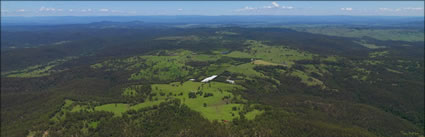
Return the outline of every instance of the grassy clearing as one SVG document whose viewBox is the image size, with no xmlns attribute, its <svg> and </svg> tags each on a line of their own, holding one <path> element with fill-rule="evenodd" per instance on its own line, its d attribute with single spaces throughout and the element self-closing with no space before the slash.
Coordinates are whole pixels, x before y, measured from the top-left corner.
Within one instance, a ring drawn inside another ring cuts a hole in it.
<svg viewBox="0 0 425 137">
<path fill-rule="evenodd" d="M 347 37 L 351 37 L 360 38 L 365 37 L 365 36 L 374 38 L 380 40 L 397 40 L 414 42 L 415 41 L 424 41 L 424 32 L 422 31 L 402 29 L 354 29 L 339 27 L 296 27 L 295 30 L 313 33 L 318 34 L 322 34 L 332 36 Z"/>
<path fill-rule="evenodd" d="M 395 73 L 402 74 L 402 72 L 395 70 L 394 69 L 386 68 L 387 71 Z"/>
<path fill-rule="evenodd" d="M 366 41 L 355 41 L 355 43 L 357 43 L 367 48 L 371 49 L 375 49 L 386 48 L 385 46 L 378 46 L 374 44 L 367 43 Z"/>
<path fill-rule="evenodd" d="M 254 71 L 255 66 L 265 65 L 278 66 L 285 66 L 290 67 L 295 64 L 295 61 L 304 60 L 312 60 L 316 55 L 282 46 L 269 46 L 257 41 L 249 40 L 244 43 L 248 45 L 246 49 L 242 51 L 235 51 L 229 52 L 228 50 L 224 49 L 213 51 L 213 54 L 207 54 L 197 53 L 186 50 L 175 50 L 171 51 L 163 50 L 157 52 L 157 55 L 141 56 L 118 60 L 112 60 L 92 65 L 92 68 L 100 68 L 105 66 L 119 70 L 132 68 L 136 68 L 140 71 L 130 76 L 129 80 L 138 80 L 142 79 L 149 80 L 154 80 L 167 82 L 172 81 L 176 81 L 176 79 L 201 79 L 210 75 L 218 75 L 226 71 L 233 73 L 239 74 L 244 76 L 244 79 L 252 79 L 256 77 L 271 79 L 260 72 Z M 322 85 L 321 81 L 311 77 L 308 75 L 314 72 L 320 75 L 327 73 L 327 69 L 321 65 L 318 66 L 308 67 L 307 71 L 305 72 L 294 72 L 293 76 L 300 76 L 307 85 Z M 250 59 L 253 61 L 249 63 L 239 64 L 242 62 L 233 61 L 221 63 L 222 64 L 208 63 L 222 59 L 233 60 L 228 57 Z M 334 62 L 338 61 L 338 57 L 334 56 L 330 56 L 322 59 L 325 61 Z M 207 64 L 207 66 L 198 67 L 191 65 L 185 65 L 188 63 L 192 63 L 196 64 L 198 62 Z M 123 93 L 124 96 L 132 96 L 134 92 L 128 90 Z M 277 84 L 281 82 L 272 78 Z M 282 70 L 281 73 L 285 73 L 287 72 Z M 302 77 L 307 75 L 307 78 Z"/>
<path fill-rule="evenodd" d="M 324 73 L 329 73 L 325 67 L 320 65 L 313 65 L 309 64 L 307 65 L 303 65 L 305 68 L 305 72 L 309 74 L 315 73 L 321 76 L 323 76 Z"/>
<path fill-rule="evenodd" d="M 229 67 L 227 70 L 231 72 L 236 73 L 242 74 L 251 77 L 256 77 L 267 78 L 263 74 L 258 72 L 253 69 L 256 65 L 261 65 L 286 66 L 290 67 L 295 64 L 295 61 L 302 60 L 312 60 L 315 55 L 309 53 L 296 50 L 281 46 L 269 46 L 265 45 L 258 41 L 249 40 L 245 43 L 249 45 L 247 49 L 243 51 L 235 51 L 225 55 L 224 56 L 239 58 L 250 58 L 254 60 L 253 62 L 240 65 L 236 66 Z M 299 71 L 298 70 L 290 73 L 290 75 L 302 78 L 302 82 L 310 86 L 318 85 L 325 89 L 323 82 L 315 78 L 309 76 L 308 73 L 316 72 L 320 75 L 324 73 L 328 73 L 325 67 L 321 65 L 317 67 L 311 66 L 307 66 L 307 72 Z M 336 62 L 338 58 L 335 56 L 328 56 L 330 57 L 324 58 L 324 60 L 332 62 Z M 279 83 L 279 81 L 275 80 Z"/>
<path fill-rule="evenodd" d="M 126 112 L 129 108 L 130 106 L 127 104 L 119 103 L 116 103 L 112 104 L 107 104 L 99 106 L 97 106 L 95 107 L 95 111 L 104 111 L 113 112 L 115 116 L 121 116 L 123 112 Z"/>
<path fill-rule="evenodd" d="M 122 113 L 132 109 L 136 110 L 147 107 L 150 107 L 172 99 L 178 99 L 184 104 L 195 111 L 199 112 L 206 118 L 210 120 L 226 120 L 230 121 L 235 118 L 239 118 L 239 113 L 243 107 L 245 100 L 238 96 L 234 95 L 229 91 L 241 89 L 245 89 L 241 86 L 237 85 L 218 82 L 203 83 L 199 82 L 188 81 L 183 83 L 177 82 L 172 83 L 168 84 L 152 84 L 152 92 L 148 100 L 142 103 L 131 106 L 127 104 L 121 103 L 106 104 L 94 107 L 94 111 L 104 111 L 113 112 L 115 116 L 122 116 Z M 90 108 L 87 106 L 76 105 L 72 108 L 72 112 L 83 110 L 87 110 Z M 247 114 L 250 118 L 262 113 L 256 112 Z M 196 95 L 189 97 L 189 94 Z"/>
<path fill-rule="evenodd" d="M 376 51 L 378 52 L 373 52 L 369 54 L 369 57 L 372 58 L 381 57 L 386 55 L 390 52 L 386 51 Z"/>
<path fill-rule="evenodd" d="M 265 112 L 262 110 L 257 110 L 253 109 L 255 110 L 249 112 L 245 114 L 246 119 L 250 120 L 254 120 L 255 118 L 255 116 L 263 114 Z"/>
<path fill-rule="evenodd" d="M 239 34 L 235 32 L 225 31 L 217 31 L 216 34 L 225 35 L 239 35 Z"/>
<path fill-rule="evenodd" d="M 164 102 L 164 100 L 159 100 L 157 101 L 148 101 L 131 106 L 129 104 L 119 103 L 114 103 L 101 105 L 94 107 L 94 110 L 97 111 L 105 111 L 114 113 L 114 116 L 122 116 L 122 112 L 123 113 L 131 109 L 136 110 L 147 107 L 152 107 L 150 106 L 158 105 L 162 102 Z M 77 105 L 73 107 L 71 112 L 77 112 L 83 110 L 91 112 L 88 106 L 86 105 Z"/>
<path fill-rule="evenodd" d="M 191 61 L 214 61 L 218 60 L 221 56 L 219 55 L 215 55 L 199 54 L 194 54 L 196 55 L 191 55 L 190 58 Z"/>
<path fill-rule="evenodd" d="M 25 68 L 26 69 L 11 71 L 0 74 L 3 76 L 10 77 L 24 77 L 22 78 L 38 77 L 47 76 L 51 74 L 63 71 L 64 70 L 53 70 L 51 69 L 67 61 L 77 58 L 78 57 L 67 57 L 63 59 L 59 59 L 51 61 L 45 64 L 40 65 L 36 65 Z"/>
<path fill-rule="evenodd" d="M 273 63 L 261 60 L 256 60 L 252 62 L 254 63 L 252 64 L 259 65 L 274 66 L 285 66 L 287 65 Z"/>
<path fill-rule="evenodd" d="M 249 45 L 247 49 L 242 52 L 240 51 L 235 51 L 225 55 L 226 56 L 238 58 L 252 58 L 259 59 L 266 62 L 291 66 L 294 64 L 294 61 L 301 60 L 310 60 L 312 59 L 314 55 L 306 52 L 302 52 L 297 50 L 292 49 L 282 46 L 269 46 L 265 45 L 258 41 L 249 40 L 245 43 Z"/>
<path fill-rule="evenodd" d="M 105 71 L 116 71 L 129 70 L 133 70 L 142 66 L 143 58 L 142 58 L 138 56 L 135 56 L 131 57 L 123 59 L 113 59 L 109 60 L 99 63 L 94 64 L 90 66 L 93 69 L 105 69 Z"/>
<path fill-rule="evenodd" d="M 56 121 L 57 121 L 61 120 L 65 118 L 65 113 L 67 112 L 71 112 L 73 103 L 74 103 L 74 101 L 67 99 L 64 101 L 64 105 L 61 108 L 60 112 L 56 113 L 51 119 L 51 120 Z"/>
<path fill-rule="evenodd" d="M 135 73 L 130 76 L 129 80 L 138 80 L 143 79 L 148 80 L 171 81 L 179 79 L 202 78 L 198 75 L 215 75 L 220 74 L 226 71 L 245 75 L 249 77 L 259 77 L 266 78 L 263 74 L 258 72 L 253 69 L 256 65 L 276 65 L 287 66 L 289 67 L 295 63 L 294 61 L 301 60 L 311 60 L 314 55 L 296 50 L 287 48 L 282 46 L 268 46 L 256 41 L 249 40 L 245 43 L 249 45 L 247 49 L 243 51 L 235 51 L 228 53 L 228 51 L 224 49 L 219 51 L 215 51 L 214 54 L 202 54 L 184 50 L 166 51 L 168 50 L 159 51 L 157 55 L 132 57 L 124 59 L 109 60 L 104 62 L 95 64 L 91 66 L 94 69 L 104 68 L 106 71 L 110 70 L 114 71 L 127 70 L 139 70 L 139 72 Z M 237 65 L 233 65 L 228 63 L 214 64 L 200 68 L 199 67 L 195 68 L 185 64 L 192 61 L 204 62 L 215 61 L 223 57 L 223 56 L 235 58 L 251 58 L 256 60 L 254 62 Z M 131 94 L 133 92 L 126 92 L 125 95 Z M 222 53 L 226 51 L 226 55 Z"/>
<path fill-rule="evenodd" d="M 156 84 L 152 85 L 152 92 L 156 96 L 152 96 L 153 100 L 167 100 L 173 98 L 177 98 L 181 100 L 183 104 L 185 104 L 192 109 L 201 113 L 205 117 L 210 120 L 231 120 L 234 118 L 239 117 L 238 113 L 243 104 L 236 104 L 232 103 L 232 99 L 234 101 L 238 100 L 243 101 L 242 99 L 238 99 L 231 93 L 228 91 L 239 89 L 243 89 L 243 87 L 236 85 L 229 84 L 217 82 L 212 82 L 207 84 L 196 82 L 189 81 L 182 84 L 178 83 L 164 84 Z M 189 98 L 189 94 L 196 94 L 196 98 Z M 212 94 L 212 96 L 204 96 L 208 94 Z M 235 110 L 232 108 L 240 108 Z"/>
<path fill-rule="evenodd" d="M 152 106 L 157 105 L 158 105 L 162 102 L 164 102 L 164 100 L 159 100 L 157 101 L 145 101 L 147 102 L 137 104 L 133 106 L 130 106 L 130 109 L 138 110 L 139 109 Z"/>
<path fill-rule="evenodd" d="M 134 73 L 130 76 L 129 80 L 138 80 L 142 79 L 149 80 L 172 81 L 178 79 L 182 79 L 193 78 L 189 76 L 198 74 L 202 70 L 198 68 L 196 69 L 186 64 L 187 62 L 194 61 L 202 61 L 202 62 L 219 60 L 218 59 L 222 56 L 216 55 L 199 54 L 186 50 L 174 50 L 172 51 L 165 50 L 157 52 L 158 55 L 138 56 L 131 57 L 123 59 L 119 59 L 109 60 L 99 63 L 91 65 L 91 69 L 103 69 L 106 71 L 111 71 L 134 70 L 139 70 L 139 72 Z M 207 67 L 207 71 L 209 68 L 214 68 L 214 65 Z M 216 71 L 218 70 L 208 70 L 210 71 Z M 223 68 L 220 70 L 224 70 Z"/>
<path fill-rule="evenodd" d="M 137 94 L 136 90 L 132 88 L 128 87 L 130 88 L 125 88 L 122 94 L 123 96 L 132 97 L 136 96 Z"/>
<path fill-rule="evenodd" d="M 364 60 L 363 63 L 369 65 L 376 65 L 384 63 L 382 61 L 374 60 Z"/>
<path fill-rule="evenodd" d="M 367 69 L 356 67 L 358 68 L 354 68 L 354 70 L 360 73 L 363 73 L 368 74 L 372 72 L 369 70 L 365 70 Z"/>
<path fill-rule="evenodd" d="M 339 57 L 337 56 L 328 56 L 325 58 L 320 59 L 323 61 L 333 62 L 337 62 L 339 59 Z"/>
<path fill-rule="evenodd" d="M 151 80 L 149 79 L 168 80 L 174 80 L 179 78 L 183 78 L 189 75 L 189 72 L 193 71 L 193 68 L 185 65 L 186 59 L 187 58 L 183 52 L 184 55 L 166 56 L 142 56 L 142 57 L 145 61 L 143 65 L 145 66 L 137 73 L 131 75 L 130 80 L 146 79 Z"/>
<path fill-rule="evenodd" d="M 253 77 L 261 77 L 265 78 L 264 74 L 261 73 L 254 70 L 255 65 L 252 63 L 245 63 L 247 64 L 243 64 L 236 66 L 232 66 L 228 68 L 227 67 L 227 71 L 238 74 L 242 74 L 246 76 Z"/>
<path fill-rule="evenodd" d="M 357 73 L 357 74 L 352 76 L 353 79 L 361 80 L 362 81 L 366 81 L 368 79 L 368 75 L 372 72 L 369 70 L 365 70 L 367 69 L 356 67 L 358 68 L 354 68 L 354 69 Z"/>
<path fill-rule="evenodd" d="M 94 129 L 98 126 L 99 122 L 100 121 L 93 121 L 95 122 L 90 122 L 88 125 L 89 127 Z"/>
<path fill-rule="evenodd" d="M 223 64 L 218 65 L 216 64 L 212 64 L 206 67 L 199 71 L 203 71 L 204 72 L 204 76 L 202 76 L 198 79 L 202 79 L 207 77 L 208 76 L 220 74 L 227 70 L 229 70 L 227 69 L 233 66 L 233 65 L 225 63 Z"/>
<path fill-rule="evenodd" d="M 309 86 L 320 86 L 322 88 L 326 88 L 326 87 L 323 83 L 323 82 L 315 78 L 311 77 L 306 73 L 302 71 L 298 70 L 297 70 L 290 72 L 290 75 L 298 77 L 301 79 L 301 82 Z"/>
<path fill-rule="evenodd" d="M 196 42 L 201 40 L 201 38 L 197 36 L 193 35 L 188 35 L 190 36 L 176 36 L 160 37 L 153 40 L 157 40 L 172 41 L 176 41 L 176 44 L 180 44 L 181 42 L 188 41 L 194 41 Z"/>
<path fill-rule="evenodd" d="M 70 112 L 74 112 L 85 111 L 92 111 L 92 109 L 90 109 L 90 107 L 86 105 L 77 105 L 73 106 Z"/>
<path fill-rule="evenodd" d="M 199 37 L 194 35 L 189 35 L 191 36 L 175 36 L 161 37 L 154 39 L 157 40 L 164 40 L 179 41 L 199 41 L 200 39 Z"/>
<path fill-rule="evenodd" d="M 352 78 L 355 79 L 363 81 L 366 81 L 368 77 L 365 75 L 353 75 Z"/>
</svg>

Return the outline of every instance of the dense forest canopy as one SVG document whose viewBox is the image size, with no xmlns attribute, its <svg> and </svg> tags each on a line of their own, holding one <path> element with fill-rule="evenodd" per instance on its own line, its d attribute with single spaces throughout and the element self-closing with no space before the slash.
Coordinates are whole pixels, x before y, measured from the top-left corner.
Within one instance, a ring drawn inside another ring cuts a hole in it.
<svg viewBox="0 0 425 137">
<path fill-rule="evenodd" d="M 12 17 L 7 18 L 1 29 L 1 135 L 6 137 L 37 136 L 221 136 L 312 136 L 321 137 L 362 136 L 375 137 L 424 136 L 424 18 L 410 17 L 361 17 L 329 16 L 319 17 L 255 16 L 247 18 L 238 16 L 183 16 L 175 18 L 165 17 L 94 17 L 57 17 L 65 20 L 47 23 L 55 17 L 39 17 L 35 19 Z M 215 75 L 210 82 L 201 81 Z"/>
</svg>

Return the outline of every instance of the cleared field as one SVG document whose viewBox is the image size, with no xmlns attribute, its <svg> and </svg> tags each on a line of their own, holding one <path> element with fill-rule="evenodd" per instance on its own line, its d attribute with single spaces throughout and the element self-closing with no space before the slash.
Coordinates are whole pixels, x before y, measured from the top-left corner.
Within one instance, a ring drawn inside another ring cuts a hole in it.
<svg viewBox="0 0 425 137">
<path fill-rule="evenodd" d="M 100 121 L 96 121 L 94 122 L 90 122 L 88 125 L 90 126 L 88 127 L 95 128 L 98 126 L 99 122 Z"/>
<path fill-rule="evenodd" d="M 199 82 L 188 81 L 183 83 L 177 82 L 172 83 L 168 84 L 152 84 L 152 91 L 148 101 L 131 106 L 123 103 L 118 103 L 106 104 L 94 107 L 94 111 L 104 111 L 113 112 L 115 116 L 121 116 L 123 112 L 125 112 L 131 109 L 137 110 L 142 108 L 154 106 L 166 101 L 173 99 L 178 99 L 184 104 L 195 111 L 201 113 L 201 115 L 210 120 L 219 120 L 217 121 L 225 120 L 230 121 L 235 118 L 239 118 L 239 113 L 243 107 L 244 104 L 234 103 L 235 101 L 240 102 L 247 102 L 239 96 L 236 96 L 229 92 L 233 90 L 244 89 L 242 86 L 237 85 L 218 82 L 203 83 Z M 72 108 L 71 112 L 76 112 L 82 110 L 90 110 L 87 105 L 76 105 Z M 262 113 L 254 111 L 247 114 L 250 119 Z"/>
<path fill-rule="evenodd" d="M 57 113 L 50 119 L 54 121 L 60 121 L 58 120 L 64 119 L 66 111 L 67 112 L 69 112 L 73 109 L 71 107 L 74 102 L 74 101 L 67 99 L 64 101 L 64 105 L 61 108 L 60 112 Z"/>
<path fill-rule="evenodd" d="M 251 120 L 255 119 L 255 116 L 260 115 L 265 112 L 263 110 L 259 111 L 261 110 L 254 110 L 252 111 L 251 111 L 245 114 L 246 119 Z"/>
<path fill-rule="evenodd" d="M 376 51 L 378 52 L 373 52 L 369 54 L 369 57 L 374 58 L 384 56 L 388 54 L 390 52 L 386 51 Z"/>
<path fill-rule="evenodd" d="M 263 74 L 254 70 L 255 65 L 262 65 L 285 66 L 291 67 L 295 62 L 293 61 L 304 60 L 311 60 L 315 55 L 282 46 L 267 46 L 258 41 L 249 40 L 245 43 L 249 45 L 245 50 L 229 52 L 225 49 L 213 52 L 215 54 L 203 54 L 185 50 L 167 51 L 169 50 L 158 51 L 158 55 L 140 56 L 123 59 L 105 61 L 105 62 L 92 65 L 93 69 L 103 68 L 108 71 L 111 70 L 115 71 L 124 70 L 139 70 L 139 72 L 135 73 L 130 76 L 129 80 L 136 80 L 143 79 L 148 80 L 171 81 L 179 79 L 203 78 L 198 76 L 199 74 L 208 75 L 213 75 L 220 74 L 227 71 L 244 75 L 248 77 L 259 77 L 266 78 Z M 185 64 L 191 61 L 199 61 L 205 63 L 212 61 L 216 61 L 223 58 L 223 56 L 227 57 L 238 58 L 253 59 L 253 62 L 249 63 L 232 65 L 228 63 L 214 64 L 210 64 L 204 67 L 197 67 L 195 68 Z M 129 91 L 122 94 L 128 96 L 133 94 L 133 92 Z M 328 59 L 333 61 L 333 58 Z"/>
<path fill-rule="evenodd" d="M 63 70 L 53 70 L 51 69 L 67 61 L 78 58 L 76 57 L 71 57 L 73 56 L 69 57 L 68 57 L 61 59 L 54 60 L 49 62 L 45 64 L 36 65 L 28 67 L 24 69 L 6 72 L 5 72 L 1 74 L 2 76 L 11 77 L 24 77 L 22 78 L 38 77 L 47 76 L 53 73 L 59 72 Z"/>
<path fill-rule="evenodd" d="M 291 71 L 290 75 L 295 76 L 301 78 L 301 82 L 304 83 L 309 86 L 320 86 L 322 88 L 326 88 L 326 87 L 323 83 L 323 82 L 315 78 L 311 77 L 304 72 L 302 71 L 297 70 L 292 72 Z"/>
<path fill-rule="evenodd" d="M 400 29 L 355 29 L 339 27 L 302 27 L 298 28 L 296 27 L 292 29 L 294 29 L 298 31 L 310 32 L 311 33 L 318 34 L 322 34 L 331 36 L 348 37 L 352 37 L 359 38 L 367 36 L 370 37 L 380 40 L 394 40 L 411 41 L 409 42 L 418 41 L 424 41 L 424 33 L 423 31 Z"/>
<path fill-rule="evenodd" d="M 123 112 L 126 112 L 129 108 L 130 106 L 127 104 L 119 103 L 116 103 L 112 104 L 108 104 L 95 107 L 95 111 L 104 111 L 113 112 L 115 116 L 121 116 Z"/>
<path fill-rule="evenodd" d="M 217 82 L 203 83 L 189 81 L 181 84 L 177 82 L 168 84 L 156 84 L 152 85 L 152 93 L 156 95 L 152 98 L 156 98 L 159 100 L 167 100 L 167 98 L 177 98 L 181 100 L 183 104 L 185 104 L 190 108 L 201 113 L 205 117 L 210 120 L 231 120 L 234 118 L 239 117 L 238 113 L 243 104 L 235 104 L 231 103 L 232 99 L 235 100 L 243 100 L 235 96 L 228 91 L 239 89 L 243 89 L 243 87 L 236 85 L 229 84 Z M 189 94 L 195 95 L 193 97 L 189 97 Z M 234 107 L 239 109 L 233 110 Z"/>
<path fill-rule="evenodd" d="M 395 70 L 394 69 L 386 68 L 387 71 L 395 73 L 402 74 L 402 72 Z"/>
<path fill-rule="evenodd" d="M 242 52 L 240 51 L 235 51 L 225 55 L 226 56 L 238 58 L 248 58 L 259 59 L 265 62 L 269 62 L 270 63 L 286 65 L 290 67 L 294 64 L 294 61 L 301 60 L 310 60 L 312 59 L 314 55 L 306 52 L 302 52 L 297 50 L 288 48 L 283 46 L 271 46 L 265 45 L 258 41 L 249 40 L 245 42 L 250 46 Z"/>
<path fill-rule="evenodd" d="M 190 77 L 190 75 L 195 75 L 201 71 L 203 71 L 199 68 L 195 69 L 195 68 L 185 64 L 191 61 L 202 61 L 202 62 L 219 60 L 218 59 L 222 56 L 216 55 L 199 54 L 186 50 L 176 50 L 172 51 L 165 50 L 157 52 L 158 55 L 136 56 L 123 59 L 108 60 L 103 62 L 91 65 L 91 69 L 103 69 L 106 71 L 111 71 L 134 70 L 139 70 L 138 72 L 131 74 L 129 80 L 137 80 L 142 79 L 149 80 L 172 81 L 178 79 L 186 79 Z M 219 70 L 212 70 L 209 72 L 217 71 Z M 208 66 L 210 67 L 214 68 L 214 66 Z"/>
<path fill-rule="evenodd" d="M 227 69 L 227 71 L 234 73 L 241 74 L 251 77 L 265 77 L 264 74 L 261 73 L 254 70 L 255 65 L 252 63 L 245 63 L 247 64 L 243 64 L 236 66 L 232 66 Z"/>
<path fill-rule="evenodd" d="M 217 31 L 216 34 L 227 35 L 239 35 L 239 34 L 235 32 L 225 31 Z"/>
<path fill-rule="evenodd" d="M 252 62 L 256 65 L 265 65 L 268 66 L 266 65 L 275 66 L 285 66 L 287 65 L 273 63 L 261 60 L 256 60 Z"/>
<path fill-rule="evenodd" d="M 185 65 L 185 62 L 182 56 L 142 56 L 145 60 L 144 65 L 147 67 L 142 68 L 138 73 L 134 74 L 131 75 L 130 80 L 145 79 L 150 79 L 169 80 L 173 80 L 179 78 L 185 77 L 189 75 L 190 70 L 194 69 L 193 68 Z"/>
<path fill-rule="evenodd" d="M 368 79 L 368 75 L 372 72 L 369 70 L 365 70 L 367 69 L 356 67 L 358 68 L 354 68 L 354 69 L 357 73 L 357 74 L 352 76 L 352 78 L 359 80 L 364 81 Z"/>
<path fill-rule="evenodd" d="M 355 42 L 367 48 L 371 49 L 375 49 L 386 48 L 385 46 L 376 46 L 378 45 L 368 43 L 364 41 L 359 41 L 361 42 L 357 41 Z"/>
<path fill-rule="evenodd" d="M 70 112 L 78 112 L 82 110 L 91 111 L 87 105 L 75 105 L 71 110 Z"/>
<path fill-rule="evenodd" d="M 125 88 L 122 94 L 124 96 L 136 96 L 137 94 L 136 90 L 132 88 Z"/>
<path fill-rule="evenodd" d="M 92 65 L 92 68 L 96 69 L 104 67 L 107 69 L 120 70 L 131 70 L 135 69 L 140 71 L 135 73 L 130 76 L 129 80 L 138 80 L 142 79 L 147 80 L 155 80 L 169 82 L 178 79 L 201 79 L 209 75 L 217 75 L 227 71 L 242 75 L 246 79 L 252 79 L 256 77 L 271 79 L 260 72 L 255 71 L 253 67 L 266 65 L 271 66 L 285 66 L 290 67 L 294 65 L 295 61 L 306 60 L 311 60 L 318 55 L 316 55 L 283 46 L 268 46 L 259 41 L 247 40 L 245 44 L 249 45 L 243 51 L 231 51 L 224 49 L 218 50 L 208 54 L 198 53 L 186 50 L 163 50 L 155 52 L 158 55 L 139 56 L 118 60 L 111 60 Z M 320 75 L 327 72 L 326 67 L 319 65 L 318 67 L 312 66 L 307 66 L 307 70 L 298 72 L 298 71 L 293 72 L 292 76 L 296 76 L 301 78 L 303 82 L 310 86 L 315 85 L 322 85 L 321 81 L 310 76 L 314 72 Z M 335 62 L 339 59 L 336 56 L 330 56 L 320 59 L 324 61 Z M 131 90 L 125 90 L 122 96 L 134 96 L 136 93 Z M 246 63 L 234 61 L 239 59 L 246 60 L 252 59 L 250 63 Z M 272 78 L 277 84 L 281 82 Z M 222 60 L 234 60 L 229 62 L 225 62 Z M 215 63 L 218 59 L 221 63 Z M 286 73 L 283 69 L 280 73 Z"/>
<path fill-rule="evenodd" d="M 191 36 L 175 36 L 161 37 L 154 39 L 157 40 L 164 40 L 179 41 L 199 41 L 200 39 L 199 37 L 194 35 L 189 35 Z"/>
</svg>

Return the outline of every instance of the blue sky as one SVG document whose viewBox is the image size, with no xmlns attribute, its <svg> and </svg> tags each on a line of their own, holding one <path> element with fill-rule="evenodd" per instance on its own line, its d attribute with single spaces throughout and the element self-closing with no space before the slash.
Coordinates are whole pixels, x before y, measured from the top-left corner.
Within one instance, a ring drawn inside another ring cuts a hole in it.
<svg viewBox="0 0 425 137">
<path fill-rule="evenodd" d="M 210 16 L 223 15 L 342 15 L 365 16 L 424 16 L 424 1 L 349 1 L 345 2 L 341 1 L 270 1 L 159 1 L 155 2 L 151 1 L 127 1 L 123 2 L 111 1 L 20 1 L 1 1 L 1 16 L 126 16 L 149 15 L 206 15 Z"/>
</svg>

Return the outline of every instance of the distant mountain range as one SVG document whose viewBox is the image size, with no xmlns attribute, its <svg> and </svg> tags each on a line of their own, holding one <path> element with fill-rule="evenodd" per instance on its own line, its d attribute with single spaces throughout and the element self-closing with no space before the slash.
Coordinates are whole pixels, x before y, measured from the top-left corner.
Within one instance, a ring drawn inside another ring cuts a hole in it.
<svg viewBox="0 0 425 137">
<path fill-rule="evenodd" d="M 301 24 L 347 24 L 388 25 L 411 23 L 423 25 L 424 21 L 424 17 L 412 17 L 390 16 L 60 16 L 38 17 L 19 17 L 15 16 L 13 17 L 1 17 L 1 25 L 37 25 L 82 24 L 97 22 L 101 22 L 105 23 L 112 22 L 122 22 L 139 21 L 149 23 L 176 23 L 217 24 L 226 24 L 263 23 L 268 23 Z"/>
</svg>

